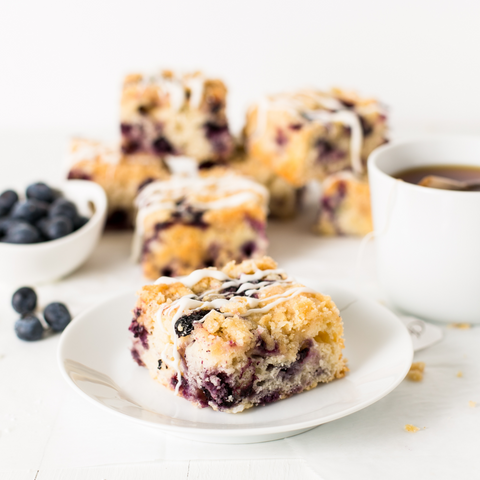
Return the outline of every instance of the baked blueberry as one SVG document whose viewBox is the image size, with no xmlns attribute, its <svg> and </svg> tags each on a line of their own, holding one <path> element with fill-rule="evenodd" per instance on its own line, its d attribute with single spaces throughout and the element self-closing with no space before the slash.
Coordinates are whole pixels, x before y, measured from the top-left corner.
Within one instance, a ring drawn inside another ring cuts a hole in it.
<svg viewBox="0 0 480 480">
<path fill-rule="evenodd" d="M 11 217 L 18 219 L 23 220 L 31 224 L 33 224 L 38 220 L 48 214 L 48 204 L 44 202 L 32 198 L 27 200 L 23 202 L 16 203 L 13 208 L 11 212 Z"/>
<path fill-rule="evenodd" d="M 62 332 L 71 321 L 71 315 L 67 307 L 63 303 L 56 302 L 48 304 L 44 311 L 44 316 L 45 320 L 49 325 L 53 331 L 58 332 Z"/>
<path fill-rule="evenodd" d="M 5 190 L 0 196 L 0 217 L 8 214 L 12 208 L 15 203 L 18 202 L 18 196 L 16 192 L 12 190 Z"/>
<path fill-rule="evenodd" d="M 28 223 L 24 222 L 20 222 L 12 225 L 8 228 L 5 237 L 1 240 L 6 243 L 21 244 L 30 244 L 39 242 L 41 240 L 41 236 L 38 230 L 33 226 Z"/>
<path fill-rule="evenodd" d="M 160 135 L 152 144 L 153 150 L 158 154 L 172 154 L 174 153 L 174 149 L 170 143 L 165 137 L 161 136 Z"/>
<path fill-rule="evenodd" d="M 15 322 L 15 332 L 18 338 L 28 341 L 34 341 L 38 340 L 42 337 L 44 328 L 39 320 L 34 314 L 30 313 L 23 316 Z"/>
<path fill-rule="evenodd" d="M 30 313 L 35 311 L 37 304 L 37 296 L 35 291 L 30 287 L 21 287 L 13 294 L 11 303 L 13 308 L 17 313 L 24 314 Z"/>
<path fill-rule="evenodd" d="M 73 222 L 78 215 L 77 209 L 74 203 L 64 198 L 57 198 L 52 204 L 49 213 L 49 217 L 51 218 L 59 216 L 64 216 L 69 218 Z"/>
<path fill-rule="evenodd" d="M 53 202 L 55 198 L 55 194 L 53 190 L 49 186 L 42 182 L 39 182 L 29 185 L 26 190 L 26 194 L 27 198 L 31 198 L 39 200 L 43 202 L 49 203 Z"/>
<path fill-rule="evenodd" d="M 53 218 L 49 218 L 42 226 L 44 235 L 51 240 L 57 239 L 63 237 L 67 235 L 73 231 L 73 222 L 68 217 L 64 216 L 57 216 Z"/>
<path fill-rule="evenodd" d="M 194 322 L 200 322 L 211 310 L 198 310 L 193 312 L 188 315 L 184 315 L 175 322 L 174 329 L 178 337 L 182 337 L 187 336 L 191 334 L 194 328 Z"/>
<path fill-rule="evenodd" d="M 75 231 L 83 227 L 89 220 L 89 218 L 82 216 L 79 215 L 74 219 L 73 224 L 73 230 Z"/>
</svg>

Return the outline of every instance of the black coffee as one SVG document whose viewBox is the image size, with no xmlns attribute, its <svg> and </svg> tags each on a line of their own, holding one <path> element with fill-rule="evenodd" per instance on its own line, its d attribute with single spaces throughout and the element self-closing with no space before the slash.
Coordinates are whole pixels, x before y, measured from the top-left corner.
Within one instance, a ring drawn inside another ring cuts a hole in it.
<svg viewBox="0 0 480 480">
<path fill-rule="evenodd" d="M 436 176 L 443 177 L 454 180 L 472 182 L 476 181 L 480 182 L 480 167 L 459 165 L 434 165 L 432 166 L 418 167 L 401 171 L 393 176 L 396 178 L 412 184 L 418 184 L 423 179 L 428 176 Z"/>
</svg>

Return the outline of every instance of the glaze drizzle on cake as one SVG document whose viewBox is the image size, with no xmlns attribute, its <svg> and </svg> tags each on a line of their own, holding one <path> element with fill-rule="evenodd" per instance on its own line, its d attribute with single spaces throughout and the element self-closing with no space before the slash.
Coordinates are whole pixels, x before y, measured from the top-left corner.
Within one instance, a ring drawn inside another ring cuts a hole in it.
<svg viewBox="0 0 480 480">
<path fill-rule="evenodd" d="M 174 362 L 168 359 L 163 350 L 161 360 L 176 370 L 178 382 L 175 389 L 177 395 L 183 378 L 180 366 L 180 360 L 177 343 L 179 335 L 176 328 L 176 324 L 186 311 L 195 312 L 202 310 L 219 310 L 234 297 L 240 296 L 245 299 L 247 306 L 247 311 L 242 314 L 247 316 L 257 313 L 265 313 L 281 303 L 291 299 L 301 293 L 315 293 L 315 291 L 307 287 L 297 287 L 293 279 L 287 278 L 283 269 L 267 270 L 261 270 L 255 267 L 255 272 L 251 274 L 243 274 L 238 278 L 232 278 L 222 272 L 208 269 L 197 270 L 185 277 L 174 278 L 161 277 L 154 284 L 169 284 L 179 282 L 190 288 L 204 279 L 209 277 L 214 278 L 223 282 L 218 288 L 204 292 L 199 296 L 192 295 L 183 297 L 160 309 L 157 314 L 157 323 L 161 315 L 175 313 L 172 318 L 172 328 L 175 333 L 173 347 Z M 268 287 L 282 284 L 291 287 L 281 294 L 264 297 L 260 300 L 252 296 Z M 233 295 L 228 298 L 221 291 L 233 289 Z M 269 276 L 274 276 L 276 280 L 260 281 Z M 234 316 L 229 312 L 225 312 L 224 316 Z M 205 317 L 194 322 L 199 323 L 204 321 Z M 217 297 L 212 300 L 205 300 L 212 297 Z M 259 304 L 265 304 L 261 308 Z"/>
</svg>

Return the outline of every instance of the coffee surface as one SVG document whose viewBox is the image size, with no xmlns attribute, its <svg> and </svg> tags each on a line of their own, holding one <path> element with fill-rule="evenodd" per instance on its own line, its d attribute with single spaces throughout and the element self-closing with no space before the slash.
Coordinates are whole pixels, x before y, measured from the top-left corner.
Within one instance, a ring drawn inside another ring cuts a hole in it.
<svg viewBox="0 0 480 480">
<path fill-rule="evenodd" d="M 473 166 L 453 165 L 431 165 L 433 166 L 418 167 L 401 171 L 392 176 L 396 178 L 412 184 L 417 184 L 424 178 L 428 176 L 436 176 L 448 178 L 454 180 L 470 182 L 476 181 L 480 181 L 480 167 Z"/>
</svg>

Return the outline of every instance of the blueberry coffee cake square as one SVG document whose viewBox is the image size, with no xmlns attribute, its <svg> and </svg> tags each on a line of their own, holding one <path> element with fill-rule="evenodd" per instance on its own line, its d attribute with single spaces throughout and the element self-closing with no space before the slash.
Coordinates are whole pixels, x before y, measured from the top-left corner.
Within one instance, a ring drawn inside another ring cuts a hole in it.
<svg viewBox="0 0 480 480">
<path fill-rule="evenodd" d="M 144 274 L 147 278 L 155 279 L 160 276 L 185 275 L 196 269 L 210 266 L 221 267 L 233 259 L 239 261 L 264 255 L 267 247 L 266 228 L 268 193 L 263 186 L 247 178 L 232 174 L 215 177 L 173 177 L 169 180 L 151 183 L 142 190 L 137 199 L 138 212 L 136 226 L 136 236 L 134 244 L 135 255 L 140 257 Z"/>
<path fill-rule="evenodd" d="M 222 412 L 237 413 L 254 406 L 265 405 L 314 388 L 319 384 L 343 377 L 348 369 L 342 356 L 343 344 L 343 324 L 337 308 L 331 298 L 309 289 L 288 276 L 270 257 L 253 260 L 246 260 L 241 263 L 230 262 L 221 270 L 214 268 L 202 269 L 180 278 L 161 277 L 156 282 L 141 289 L 129 330 L 132 334 L 132 356 L 139 365 L 147 367 L 153 379 L 199 407 L 208 407 Z"/>
<path fill-rule="evenodd" d="M 199 174 L 206 177 L 211 176 L 220 176 L 229 172 L 233 172 L 249 178 L 264 186 L 269 191 L 269 217 L 282 220 L 294 217 L 299 210 L 301 205 L 301 201 L 304 188 L 296 188 L 274 172 L 268 167 L 246 154 L 245 150 L 241 145 L 237 145 L 236 149 L 226 163 L 222 164 L 214 164 L 202 165 L 199 170 Z"/>
<path fill-rule="evenodd" d="M 159 158 L 144 154 L 124 155 L 119 148 L 113 148 L 98 142 L 82 139 L 72 139 L 68 159 L 69 169 L 68 178 L 88 180 L 98 183 L 106 192 L 108 203 L 107 225 L 114 228 L 130 228 L 134 226 L 136 214 L 135 199 L 141 189 L 147 184 L 156 180 L 170 178 L 167 168 Z"/>
<path fill-rule="evenodd" d="M 358 173 L 363 172 L 368 155 L 375 148 L 385 142 L 387 133 L 386 114 L 384 107 L 374 99 L 360 97 L 353 93 L 336 89 L 329 92 L 323 92 L 315 90 L 304 90 L 274 95 L 265 98 L 252 106 L 248 111 L 244 133 L 249 154 L 266 165 L 294 186 L 301 187 L 313 178 L 322 179 L 328 174 L 351 168 Z"/>
<path fill-rule="evenodd" d="M 372 231 L 373 227 L 371 211 L 370 192 L 368 180 L 366 177 L 359 177 L 351 172 L 347 171 L 331 175 L 325 179 L 322 185 L 322 194 L 320 204 L 320 211 L 316 228 L 318 232 L 324 235 L 354 235 L 363 236 Z"/>
<path fill-rule="evenodd" d="M 129 75 L 125 78 L 121 98 L 121 126 L 122 148 L 125 153 L 133 153 L 144 152 L 162 157 L 166 155 L 183 155 L 195 158 L 199 163 L 221 161 L 228 157 L 233 150 L 234 144 L 229 128 L 226 113 L 226 105 L 227 89 L 222 81 L 205 77 L 199 72 L 179 75 L 169 71 L 164 71 L 156 75 L 150 76 L 138 74 Z"/>
</svg>

